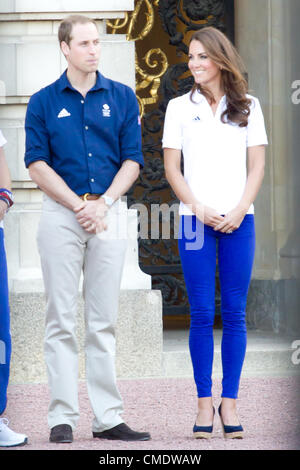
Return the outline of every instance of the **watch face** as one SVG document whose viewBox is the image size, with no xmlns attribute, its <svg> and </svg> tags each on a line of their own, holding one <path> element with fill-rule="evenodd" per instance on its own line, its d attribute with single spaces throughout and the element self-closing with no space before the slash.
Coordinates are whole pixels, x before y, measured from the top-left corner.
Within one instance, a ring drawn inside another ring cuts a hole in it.
<svg viewBox="0 0 300 470">
<path fill-rule="evenodd" d="M 113 198 L 109 197 L 109 196 L 104 195 L 102 196 L 107 206 L 111 206 L 114 202 Z"/>
</svg>

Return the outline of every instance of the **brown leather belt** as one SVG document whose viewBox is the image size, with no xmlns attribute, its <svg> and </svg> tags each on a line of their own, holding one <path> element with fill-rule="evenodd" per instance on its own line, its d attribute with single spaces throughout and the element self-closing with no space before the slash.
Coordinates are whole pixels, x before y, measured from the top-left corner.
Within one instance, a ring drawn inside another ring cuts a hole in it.
<svg viewBox="0 0 300 470">
<path fill-rule="evenodd" d="M 99 199 L 102 195 L 103 194 L 96 194 L 86 193 L 84 194 L 79 196 L 81 199 L 85 201 L 86 200 L 95 200 Z"/>
</svg>

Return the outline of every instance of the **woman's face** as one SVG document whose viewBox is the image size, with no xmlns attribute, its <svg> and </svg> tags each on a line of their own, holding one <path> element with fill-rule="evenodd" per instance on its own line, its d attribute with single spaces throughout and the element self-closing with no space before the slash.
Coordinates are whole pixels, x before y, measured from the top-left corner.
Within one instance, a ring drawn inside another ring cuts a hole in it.
<svg viewBox="0 0 300 470">
<path fill-rule="evenodd" d="M 200 41 L 196 40 L 192 40 L 190 44 L 189 51 L 189 58 L 188 65 L 191 72 L 194 78 L 196 84 L 208 86 L 211 85 L 220 85 L 221 81 L 221 72 L 220 67 L 213 62 L 208 56 L 206 52 L 204 47 Z"/>
</svg>

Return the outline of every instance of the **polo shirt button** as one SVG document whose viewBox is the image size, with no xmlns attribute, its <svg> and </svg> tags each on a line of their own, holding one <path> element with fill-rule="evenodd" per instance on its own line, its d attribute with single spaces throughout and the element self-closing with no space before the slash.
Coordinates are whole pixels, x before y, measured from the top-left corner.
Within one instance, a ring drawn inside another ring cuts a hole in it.
<svg viewBox="0 0 300 470">
<path fill-rule="evenodd" d="M 94 178 L 91 178 L 91 182 L 93 183 L 95 181 Z"/>
<path fill-rule="evenodd" d="M 84 100 L 81 100 L 81 103 L 84 104 Z"/>
<path fill-rule="evenodd" d="M 85 129 L 88 130 L 88 126 L 85 126 Z"/>
<path fill-rule="evenodd" d="M 88 156 L 91 157 L 92 157 L 92 153 L 89 153 Z"/>
</svg>

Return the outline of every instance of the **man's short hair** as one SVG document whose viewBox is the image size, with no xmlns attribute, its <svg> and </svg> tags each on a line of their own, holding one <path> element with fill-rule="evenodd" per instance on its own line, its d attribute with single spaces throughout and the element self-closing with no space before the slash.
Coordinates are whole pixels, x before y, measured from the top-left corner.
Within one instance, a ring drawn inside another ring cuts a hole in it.
<svg viewBox="0 0 300 470">
<path fill-rule="evenodd" d="M 72 40 L 72 33 L 73 25 L 78 24 L 82 24 L 93 23 L 96 27 L 98 29 L 96 21 L 93 19 L 83 15 L 71 15 L 67 17 L 60 23 L 58 34 L 59 43 L 66 42 L 67 45 L 69 45 L 71 40 Z"/>
</svg>

